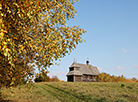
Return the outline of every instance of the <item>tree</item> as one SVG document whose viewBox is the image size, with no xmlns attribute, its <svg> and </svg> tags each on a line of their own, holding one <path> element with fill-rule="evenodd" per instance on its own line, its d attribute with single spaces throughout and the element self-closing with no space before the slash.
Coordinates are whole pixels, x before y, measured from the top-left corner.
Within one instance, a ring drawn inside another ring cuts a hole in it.
<svg viewBox="0 0 138 102">
<path fill-rule="evenodd" d="M 53 76 L 52 75 L 51 82 L 61 82 L 61 80 L 57 78 L 59 77 L 55 76 L 57 75 Z"/>
<path fill-rule="evenodd" d="M 118 77 L 113 75 L 112 76 L 109 74 L 105 73 L 101 73 L 97 76 L 95 76 L 96 80 L 99 82 L 129 82 L 129 79 L 126 79 L 123 75 L 119 76 Z M 135 80 L 136 82 L 136 79 Z"/>
<path fill-rule="evenodd" d="M 81 29 L 77 26 L 69 27 L 67 24 L 67 20 L 74 18 L 76 12 L 73 6 L 76 2 L 78 0 L 71 0 L 73 1 L 67 0 L 1 0 L 0 3 L 0 58 L 0 71 L 5 70 L 4 72 L 0 73 L 0 79 L 1 79 L 3 75 L 8 76 L 8 78 L 4 81 L 8 80 L 8 85 L 13 85 L 19 78 L 18 74 L 17 73 L 21 74 L 21 73 L 26 76 L 31 71 L 33 66 L 36 65 L 39 69 L 43 68 L 47 69 L 48 67 L 54 63 L 54 61 L 59 59 L 63 57 L 68 53 L 70 53 L 72 49 L 75 49 L 77 44 L 82 42 L 83 40 L 81 36 L 82 36 L 82 34 L 86 32 L 84 29 Z M 22 65 L 22 70 L 21 72 L 17 65 Z"/>
<path fill-rule="evenodd" d="M 135 82 L 137 82 L 137 80 L 134 76 L 131 80 Z"/>
<path fill-rule="evenodd" d="M 42 73 L 37 74 L 35 80 L 35 82 L 46 82 L 46 81 L 50 79 L 48 79 L 49 77 L 47 75 L 48 72 L 44 70 L 42 71 L 40 72 Z"/>
<path fill-rule="evenodd" d="M 1 77 L 0 79 L 0 83 L 3 84 L 3 85 L 8 87 L 12 82 L 14 79 L 14 85 L 22 84 L 25 83 L 25 79 L 29 73 L 29 72 L 31 72 L 30 70 L 27 75 L 27 72 L 26 73 L 25 70 L 27 71 L 28 70 L 28 67 L 20 64 L 21 65 L 15 65 L 17 66 L 15 70 L 14 68 L 12 71 L 12 73 L 11 75 L 9 71 L 11 71 L 9 67 L 9 66 L 4 67 L 6 68 L 0 68 L 1 69 L 0 73 Z"/>
</svg>

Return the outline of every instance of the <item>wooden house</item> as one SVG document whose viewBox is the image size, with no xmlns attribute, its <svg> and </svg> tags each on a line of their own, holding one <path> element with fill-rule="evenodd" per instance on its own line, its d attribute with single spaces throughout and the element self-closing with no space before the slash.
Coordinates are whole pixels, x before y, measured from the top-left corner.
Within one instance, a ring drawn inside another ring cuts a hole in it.
<svg viewBox="0 0 138 102">
<path fill-rule="evenodd" d="M 67 74 L 67 81 L 70 82 L 92 82 L 96 81 L 94 77 L 100 74 L 100 73 L 97 67 L 95 67 L 91 65 L 89 65 L 89 61 L 86 61 L 86 64 L 82 64 L 74 62 L 69 68 L 69 72 Z"/>
</svg>

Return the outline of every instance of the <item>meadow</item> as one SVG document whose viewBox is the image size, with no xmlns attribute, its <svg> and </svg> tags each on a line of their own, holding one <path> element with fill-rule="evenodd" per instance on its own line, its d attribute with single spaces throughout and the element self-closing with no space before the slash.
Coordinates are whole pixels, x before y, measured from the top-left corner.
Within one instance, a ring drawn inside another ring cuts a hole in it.
<svg viewBox="0 0 138 102">
<path fill-rule="evenodd" d="M 21 85 L 13 88 L 13 92 L 9 91 L 11 90 L 3 87 L 1 90 L 1 101 L 8 102 L 138 102 L 138 83 L 134 83 L 118 82 L 88 82 L 90 83 L 84 82 L 74 82 L 76 83 L 70 82 L 39 82 L 41 83 L 36 83 L 32 85 L 31 84 L 31 89 L 26 88 L 26 86 L 25 85 Z"/>
</svg>

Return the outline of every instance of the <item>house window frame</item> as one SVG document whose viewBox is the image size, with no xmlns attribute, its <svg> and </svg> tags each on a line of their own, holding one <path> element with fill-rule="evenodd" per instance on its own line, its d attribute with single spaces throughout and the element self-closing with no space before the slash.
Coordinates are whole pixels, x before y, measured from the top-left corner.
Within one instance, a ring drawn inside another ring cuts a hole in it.
<svg viewBox="0 0 138 102">
<path fill-rule="evenodd" d="M 72 67 L 71 66 L 70 71 L 74 71 L 74 67 Z"/>
<path fill-rule="evenodd" d="M 86 79 L 85 75 L 84 77 L 83 75 L 83 79 Z"/>
</svg>

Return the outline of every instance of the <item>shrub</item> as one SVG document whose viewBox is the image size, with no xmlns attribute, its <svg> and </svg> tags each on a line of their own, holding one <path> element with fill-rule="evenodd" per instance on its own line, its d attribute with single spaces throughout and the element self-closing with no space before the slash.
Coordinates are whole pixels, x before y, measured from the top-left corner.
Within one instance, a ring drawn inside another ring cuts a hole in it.
<svg viewBox="0 0 138 102">
<path fill-rule="evenodd" d="M 61 82 L 61 80 L 59 80 L 57 76 L 52 76 L 51 81 L 54 82 Z"/>
<path fill-rule="evenodd" d="M 127 86 L 127 88 L 132 89 L 132 87 L 131 86 Z"/>
<path fill-rule="evenodd" d="M 121 87 L 125 87 L 125 85 L 123 84 L 121 84 Z"/>
</svg>

